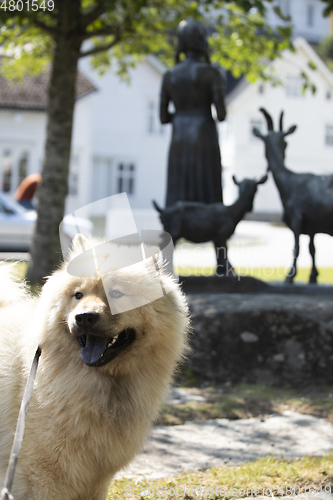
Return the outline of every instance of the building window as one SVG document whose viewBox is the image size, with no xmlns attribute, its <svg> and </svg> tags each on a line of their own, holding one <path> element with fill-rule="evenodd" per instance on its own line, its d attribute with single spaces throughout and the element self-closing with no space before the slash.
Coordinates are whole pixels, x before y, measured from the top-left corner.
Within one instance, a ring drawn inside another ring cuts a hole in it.
<svg viewBox="0 0 333 500">
<path fill-rule="evenodd" d="M 7 149 L 3 151 L 2 166 L 2 191 L 5 192 L 10 192 L 12 188 L 13 165 L 13 155 L 11 150 Z"/>
<path fill-rule="evenodd" d="M 13 148 L 5 146 L 2 150 L 2 155 L 0 169 L 0 191 L 9 193 L 13 193 L 20 184 L 27 176 L 29 173 L 29 151 L 18 145 L 17 147 Z"/>
<path fill-rule="evenodd" d="M 124 162 L 118 164 L 118 169 L 117 187 L 118 193 L 126 192 L 128 194 L 133 195 L 135 188 L 135 165 L 132 163 L 122 163 Z"/>
<path fill-rule="evenodd" d="M 325 132 L 325 144 L 328 146 L 333 146 L 333 125 L 326 125 Z"/>
<path fill-rule="evenodd" d="M 149 134 L 164 134 L 164 127 L 159 121 L 157 110 L 156 102 L 154 101 L 149 101 L 148 104 L 147 125 L 147 130 Z"/>
<path fill-rule="evenodd" d="M 79 177 L 78 172 L 71 172 L 69 173 L 68 186 L 68 194 L 72 196 L 76 196 L 78 195 L 78 191 Z"/>
<path fill-rule="evenodd" d="M 326 95 L 326 99 L 329 100 L 331 99 L 331 92 L 328 90 L 327 89 Z"/>
<path fill-rule="evenodd" d="M 307 26 L 309 27 L 313 27 L 314 25 L 314 5 L 311 4 L 307 6 Z"/>
<path fill-rule="evenodd" d="M 304 96 L 303 89 L 303 80 L 301 77 L 295 76 L 288 76 L 286 80 L 286 92 L 287 96 L 292 97 L 299 97 Z"/>
<path fill-rule="evenodd" d="M 264 94 L 264 84 L 262 83 L 260 83 L 258 87 L 258 93 L 260 94 Z"/>
<path fill-rule="evenodd" d="M 79 192 L 79 155 L 73 155 L 71 159 L 70 172 L 69 171 L 68 184 L 68 195 L 75 196 L 77 196 Z"/>
<path fill-rule="evenodd" d="M 149 134 L 153 134 L 154 133 L 155 115 L 155 104 L 152 100 L 148 105 L 148 132 Z"/>
<path fill-rule="evenodd" d="M 112 158 L 108 157 L 103 157 L 97 156 L 93 158 L 93 171 L 92 188 L 93 200 L 96 201 L 110 196 L 115 194 L 115 189 L 113 180 L 113 163 Z"/>
<path fill-rule="evenodd" d="M 28 174 L 28 162 L 29 156 L 27 151 L 25 151 L 20 154 L 18 164 L 18 186 Z"/>
</svg>

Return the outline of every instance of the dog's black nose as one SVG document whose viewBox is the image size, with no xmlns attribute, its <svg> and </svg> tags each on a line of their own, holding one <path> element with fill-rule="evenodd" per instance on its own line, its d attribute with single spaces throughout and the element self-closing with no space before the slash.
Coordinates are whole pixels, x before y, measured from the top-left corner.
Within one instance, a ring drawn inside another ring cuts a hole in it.
<svg viewBox="0 0 333 500">
<path fill-rule="evenodd" d="M 77 314 L 75 317 L 76 322 L 77 326 L 84 328 L 88 328 L 94 326 L 96 322 L 97 322 L 99 318 L 99 314 L 97 313 L 83 313 L 81 314 Z"/>
</svg>

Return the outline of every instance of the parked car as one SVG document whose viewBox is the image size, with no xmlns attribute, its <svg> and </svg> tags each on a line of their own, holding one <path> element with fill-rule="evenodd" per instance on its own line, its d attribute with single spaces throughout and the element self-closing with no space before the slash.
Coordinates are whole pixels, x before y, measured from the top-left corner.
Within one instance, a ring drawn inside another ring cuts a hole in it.
<svg viewBox="0 0 333 500">
<path fill-rule="evenodd" d="M 0 251 L 21 251 L 25 252 L 29 250 L 33 235 L 37 215 L 36 211 L 26 209 L 13 199 L 0 192 Z M 71 240 L 76 233 L 77 229 L 72 217 L 68 216 L 64 218 L 64 232 Z M 93 225 L 89 219 L 77 218 L 75 222 L 80 229 L 85 233 L 92 233 Z"/>
</svg>

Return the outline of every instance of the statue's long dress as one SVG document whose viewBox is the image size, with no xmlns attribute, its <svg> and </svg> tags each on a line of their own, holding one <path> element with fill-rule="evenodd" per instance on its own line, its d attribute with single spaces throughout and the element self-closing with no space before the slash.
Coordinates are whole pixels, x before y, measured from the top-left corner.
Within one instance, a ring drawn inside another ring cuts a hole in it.
<svg viewBox="0 0 333 500">
<path fill-rule="evenodd" d="M 164 75 L 161 94 L 161 120 L 163 124 L 172 121 L 173 128 L 172 139 L 169 153 L 166 207 L 172 205 L 177 201 L 193 201 L 207 203 L 222 202 L 221 160 L 217 131 L 215 122 L 211 114 L 211 105 L 215 103 L 218 119 L 223 120 L 225 116 L 224 95 L 224 79 L 220 69 L 207 63 L 196 60 L 186 59 Z M 171 100 L 174 104 L 176 111 L 172 116 L 167 109 Z"/>
</svg>

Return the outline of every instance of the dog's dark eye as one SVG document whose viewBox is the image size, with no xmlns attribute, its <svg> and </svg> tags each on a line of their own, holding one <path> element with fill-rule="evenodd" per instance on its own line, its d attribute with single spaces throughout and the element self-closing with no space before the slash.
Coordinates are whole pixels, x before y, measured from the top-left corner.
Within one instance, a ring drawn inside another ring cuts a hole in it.
<svg viewBox="0 0 333 500">
<path fill-rule="evenodd" d="M 119 298 L 123 296 L 125 294 L 120 291 L 115 289 L 114 289 L 110 291 L 109 294 L 111 298 Z"/>
<path fill-rule="evenodd" d="M 83 294 L 80 292 L 76 292 L 78 293 L 75 293 L 75 297 L 78 301 L 79 300 L 83 297 Z"/>
</svg>

